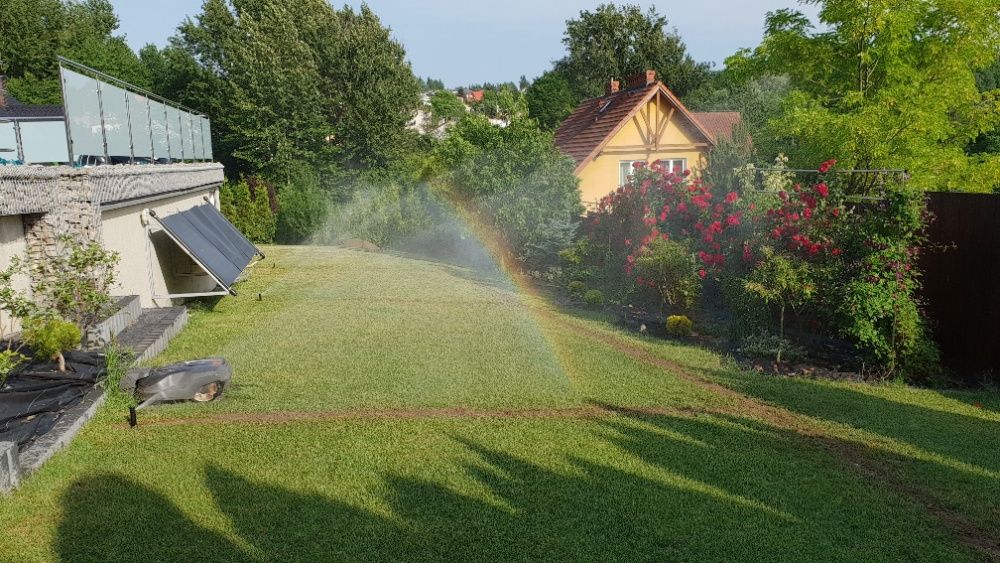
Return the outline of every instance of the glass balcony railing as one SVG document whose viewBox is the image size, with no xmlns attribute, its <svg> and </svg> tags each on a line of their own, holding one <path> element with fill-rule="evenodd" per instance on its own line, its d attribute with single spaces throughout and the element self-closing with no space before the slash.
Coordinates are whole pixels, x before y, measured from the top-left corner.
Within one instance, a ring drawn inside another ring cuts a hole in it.
<svg viewBox="0 0 1000 563">
<path fill-rule="evenodd" d="M 71 164 L 77 166 L 89 166 L 111 164 L 158 164 L 178 162 L 212 161 L 211 123 L 208 117 L 199 113 L 84 65 L 59 57 L 63 102 L 63 117 L 0 117 L 0 157 L 3 161 L 30 164 Z"/>
</svg>

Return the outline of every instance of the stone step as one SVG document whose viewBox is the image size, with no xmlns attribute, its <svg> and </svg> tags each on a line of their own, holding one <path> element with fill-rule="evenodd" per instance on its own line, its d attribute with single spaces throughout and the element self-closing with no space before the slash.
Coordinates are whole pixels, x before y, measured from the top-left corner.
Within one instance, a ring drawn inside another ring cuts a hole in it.
<svg viewBox="0 0 1000 563">
<path fill-rule="evenodd" d="M 136 295 L 116 297 L 116 312 L 106 319 L 88 330 L 85 341 L 88 349 L 98 349 L 103 347 L 109 342 L 135 323 L 142 313 L 140 298 Z"/>
<path fill-rule="evenodd" d="M 164 308 L 150 308 L 142 309 L 142 313 L 134 324 L 120 333 L 116 339 L 118 344 L 132 349 L 135 354 L 137 364 L 147 360 L 162 352 L 170 341 L 181 331 L 186 324 L 188 317 L 187 309 L 183 307 L 166 307 Z"/>
</svg>

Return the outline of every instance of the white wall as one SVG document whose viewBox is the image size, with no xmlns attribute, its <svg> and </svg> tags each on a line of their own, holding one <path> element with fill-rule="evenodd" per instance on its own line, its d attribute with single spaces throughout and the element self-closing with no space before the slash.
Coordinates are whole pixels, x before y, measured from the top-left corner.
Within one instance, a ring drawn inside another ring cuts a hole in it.
<svg viewBox="0 0 1000 563">
<path fill-rule="evenodd" d="M 11 259 L 15 256 L 19 256 L 24 254 L 26 247 L 22 220 L 20 215 L 0 216 L 0 270 L 6 269 L 10 264 Z M 0 332 L 8 331 L 19 327 L 11 327 L 9 316 L 0 310 Z M 21 277 L 14 280 L 14 287 L 20 289 L 27 289 L 27 279 Z"/>
<path fill-rule="evenodd" d="M 166 236 L 156 221 L 151 219 L 147 229 L 142 220 L 143 210 L 150 209 L 162 217 L 203 204 L 206 194 L 217 207 L 218 198 L 215 187 L 162 200 L 102 211 L 101 232 L 105 248 L 119 253 L 121 258 L 118 270 L 118 282 L 112 293 L 116 295 L 140 295 L 142 307 L 169 306 L 171 302 L 165 299 L 154 300 L 154 295 L 204 292 L 213 290 L 217 285 L 208 275 L 201 271 L 177 245 Z"/>
</svg>

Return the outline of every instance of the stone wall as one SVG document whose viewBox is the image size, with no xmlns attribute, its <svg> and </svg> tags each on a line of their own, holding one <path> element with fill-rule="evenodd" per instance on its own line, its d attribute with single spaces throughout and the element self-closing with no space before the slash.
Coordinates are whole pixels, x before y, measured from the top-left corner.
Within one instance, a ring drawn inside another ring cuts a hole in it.
<svg viewBox="0 0 1000 563">
<path fill-rule="evenodd" d="M 66 166 L 0 166 L 0 216 L 44 213 L 58 209 L 60 202 L 85 199 L 96 205 L 106 205 L 161 196 L 201 187 L 218 186 L 223 180 L 223 167 L 215 162 L 194 164 L 102 166 L 87 168 L 74 168 Z M 87 194 L 80 199 L 80 193 Z"/>
<path fill-rule="evenodd" d="M 31 166 L 0 166 L 0 216 L 23 215 L 28 253 L 34 258 L 42 259 L 56 251 L 60 235 L 68 234 L 80 240 L 101 242 L 101 206 L 126 204 L 149 198 L 162 198 L 220 184 L 223 179 L 223 167 L 217 163 L 195 164 L 107 166 L 87 168 Z"/>
<path fill-rule="evenodd" d="M 21 240 L 0 240 L 0 251 L 17 246 L 24 250 L 33 261 L 46 259 L 63 251 L 60 240 L 64 234 L 84 242 L 94 241 L 122 253 L 122 270 L 127 266 L 135 270 L 128 275 L 143 280 L 167 278 L 166 272 L 148 272 L 152 267 L 146 257 L 145 240 L 148 235 L 142 226 L 141 211 L 146 207 L 171 206 L 163 210 L 171 209 L 181 201 L 187 207 L 201 202 L 204 195 L 212 195 L 223 180 L 223 167 L 217 163 L 195 164 L 102 166 L 89 168 L 76 168 L 65 166 L 0 166 L 0 226 L 5 227 L 0 233 L 9 239 L 14 230 L 14 220 L 24 228 Z M 144 305 L 153 305 L 151 284 L 135 282 L 119 289 L 143 296 Z M 118 226 L 110 231 L 104 227 L 104 219 L 107 214 L 114 218 L 113 222 Z M 6 268 L 9 262 L 0 252 L 0 268 Z M 105 240 L 105 232 L 116 238 L 125 240 Z M 124 243 L 131 253 L 118 250 Z M 125 243 L 140 243 L 134 249 Z"/>
</svg>

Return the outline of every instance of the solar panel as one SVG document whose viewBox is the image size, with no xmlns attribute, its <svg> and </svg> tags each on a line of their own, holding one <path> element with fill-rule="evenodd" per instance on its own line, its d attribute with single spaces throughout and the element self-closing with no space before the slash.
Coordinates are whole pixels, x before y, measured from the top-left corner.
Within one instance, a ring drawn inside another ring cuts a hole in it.
<svg viewBox="0 0 1000 563">
<path fill-rule="evenodd" d="M 154 216 L 177 244 L 181 247 L 226 290 L 232 292 L 231 287 L 257 254 L 263 258 L 262 253 L 211 204 L 203 204 L 165 217 Z"/>
</svg>

